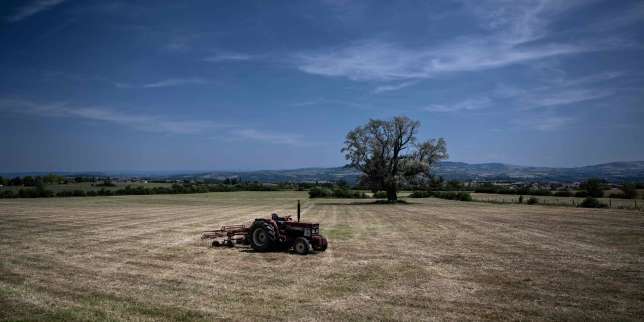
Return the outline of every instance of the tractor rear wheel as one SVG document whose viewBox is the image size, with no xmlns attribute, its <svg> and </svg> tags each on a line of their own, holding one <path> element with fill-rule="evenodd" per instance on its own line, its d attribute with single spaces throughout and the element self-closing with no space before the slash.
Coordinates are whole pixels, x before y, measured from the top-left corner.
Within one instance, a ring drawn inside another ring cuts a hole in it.
<svg viewBox="0 0 644 322">
<path fill-rule="evenodd" d="M 250 236 L 250 243 L 253 250 L 258 251 L 266 251 L 271 250 L 276 242 L 276 233 L 273 226 L 267 222 L 257 222 L 252 226 Z"/>
<path fill-rule="evenodd" d="M 302 237 L 299 237 L 295 239 L 295 241 L 293 247 L 294 250 L 297 254 L 304 255 L 308 254 L 311 247 L 310 243 L 307 239 Z"/>
</svg>

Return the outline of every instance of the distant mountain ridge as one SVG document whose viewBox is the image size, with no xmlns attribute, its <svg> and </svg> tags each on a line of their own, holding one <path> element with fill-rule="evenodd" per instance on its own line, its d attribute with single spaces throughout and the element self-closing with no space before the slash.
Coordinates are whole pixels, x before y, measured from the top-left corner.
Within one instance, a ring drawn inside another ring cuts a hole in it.
<svg viewBox="0 0 644 322">
<path fill-rule="evenodd" d="M 444 161 L 435 169 L 434 173 L 448 180 L 499 180 L 522 181 L 548 181 L 571 182 L 581 181 L 593 177 L 602 178 L 611 182 L 644 181 L 644 161 L 614 162 L 578 167 L 544 167 L 522 166 L 499 163 L 488 163 L 472 164 L 461 162 Z M 271 183 L 286 182 L 317 182 L 345 180 L 352 183 L 357 181 L 360 176 L 360 172 L 349 166 L 325 168 L 307 168 L 280 170 L 230 171 L 137 171 L 103 172 L 90 171 L 80 172 L 54 172 L 66 176 L 79 175 L 108 176 L 117 177 L 141 177 L 163 179 L 213 179 L 240 178 L 244 181 L 254 181 Z M 46 175 L 48 172 L 21 172 L 23 173 L 0 174 L 5 177 L 20 175 Z"/>
<path fill-rule="evenodd" d="M 529 181 L 551 181 L 570 182 L 581 181 L 593 177 L 598 177 L 613 182 L 636 181 L 644 181 L 644 161 L 622 162 L 614 162 L 588 166 L 566 168 L 521 166 L 497 163 L 468 164 L 470 163 L 444 161 L 434 170 L 435 174 L 443 177 L 448 180 L 506 180 Z M 222 179 L 234 177 L 238 177 L 245 181 L 274 182 L 293 182 L 336 181 L 341 179 L 350 182 L 356 182 L 360 176 L 360 172 L 351 167 L 345 166 L 344 167 L 322 168 L 308 168 L 285 170 L 275 170 L 243 171 L 216 171 L 205 173 L 180 175 L 175 177 L 192 177 L 216 179 Z"/>
</svg>

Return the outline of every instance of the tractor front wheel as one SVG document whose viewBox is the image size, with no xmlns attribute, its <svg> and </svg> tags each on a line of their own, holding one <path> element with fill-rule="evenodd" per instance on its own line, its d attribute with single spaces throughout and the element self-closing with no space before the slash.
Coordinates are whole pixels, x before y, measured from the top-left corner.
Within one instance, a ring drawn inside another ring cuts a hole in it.
<svg viewBox="0 0 644 322">
<path fill-rule="evenodd" d="M 304 255 L 308 254 L 311 247 L 311 246 L 308 240 L 302 237 L 299 237 L 295 239 L 295 241 L 293 247 L 294 250 L 297 254 Z"/>
</svg>

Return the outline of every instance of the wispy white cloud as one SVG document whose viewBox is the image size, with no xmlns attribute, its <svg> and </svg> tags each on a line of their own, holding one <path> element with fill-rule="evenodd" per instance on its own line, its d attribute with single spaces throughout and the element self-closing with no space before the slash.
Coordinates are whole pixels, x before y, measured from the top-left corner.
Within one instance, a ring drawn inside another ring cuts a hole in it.
<svg viewBox="0 0 644 322">
<path fill-rule="evenodd" d="M 548 80 L 553 84 L 550 86 L 568 87 L 584 85 L 605 81 L 612 80 L 626 75 L 626 73 L 621 71 L 606 71 L 577 78 L 573 79 L 567 78 L 564 72 L 561 77 Z"/>
<path fill-rule="evenodd" d="M 291 103 L 288 105 L 295 107 L 318 106 L 325 106 L 323 105 L 332 106 L 343 106 L 351 108 L 360 109 L 367 109 L 371 106 L 368 104 L 363 104 L 356 102 L 344 100 L 323 98 L 310 99 L 312 100 L 300 101 Z"/>
<path fill-rule="evenodd" d="M 204 58 L 204 61 L 216 63 L 222 62 L 233 61 L 248 61 L 257 57 L 249 54 L 241 53 L 225 52 L 221 52 Z"/>
<path fill-rule="evenodd" d="M 577 78 L 569 78 L 563 73 L 557 78 L 548 80 L 545 85 L 532 88 L 522 88 L 506 84 L 499 84 L 493 91 L 470 98 L 449 103 L 432 104 L 422 109 L 429 112 L 449 112 L 475 110 L 490 108 L 496 105 L 515 107 L 522 110 L 541 108 L 549 108 L 562 106 L 605 98 L 617 94 L 617 89 L 613 86 L 605 86 L 601 88 L 596 88 L 598 83 L 612 80 L 627 75 L 625 72 L 611 71 L 582 76 Z"/>
<path fill-rule="evenodd" d="M 0 112 L 8 112 L 32 115 L 39 117 L 48 117 L 69 118 L 101 122 L 122 126 L 145 132 L 181 135 L 200 134 L 217 134 L 213 139 L 222 139 L 240 141 L 257 141 L 266 143 L 299 146 L 309 146 L 314 144 L 297 134 L 266 131 L 250 128 L 244 128 L 234 125 L 205 120 L 177 120 L 160 115 L 155 115 L 126 112 L 104 107 L 82 107 L 74 106 L 65 102 L 43 104 L 28 100 L 11 98 L 0 98 Z"/>
<path fill-rule="evenodd" d="M 231 136 L 230 138 L 234 140 L 246 140 L 259 141 L 272 144 L 280 144 L 289 145 L 300 146 L 307 145 L 300 135 L 284 133 L 279 133 L 256 130 L 256 129 L 245 128 L 243 129 L 235 129 L 230 131 Z"/>
<path fill-rule="evenodd" d="M 386 85 L 377 86 L 373 91 L 374 94 L 378 94 L 386 92 L 395 91 L 408 87 L 412 86 L 418 83 L 417 81 L 411 81 L 407 82 L 404 82 L 396 84 Z"/>
<path fill-rule="evenodd" d="M 191 78 L 172 78 L 155 82 L 138 85 L 131 84 L 127 83 L 115 83 L 115 86 L 121 88 L 151 88 L 174 87 L 187 85 L 194 84 L 204 84 L 208 83 L 208 80 L 202 78 L 196 77 Z"/>
<path fill-rule="evenodd" d="M 52 8 L 64 2 L 66 0 L 38 0 L 36 1 L 32 1 L 28 4 L 18 8 L 16 12 L 6 18 L 6 21 L 10 23 L 15 23 L 41 12 Z"/>
<path fill-rule="evenodd" d="M 379 41 L 369 41 L 357 43 L 337 50 L 296 55 L 295 59 L 300 70 L 312 74 L 327 76 L 345 77 L 354 80 L 386 80 L 417 79 L 434 77 L 440 74 L 452 72 L 477 71 L 502 67 L 513 64 L 557 56 L 598 50 L 598 47 L 575 44 L 553 44 L 525 47 L 516 47 L 488 40 L 468 39 L 462 39 L 441 46 L 415 49 L 406 48 L 389 42 Z"/>
<path fill-rule="evenodd" d="M 551 107 L 560 106 L 604 98 L 615 94 L 615 90 L 599 90 L 578 89 L 574 90 L 566 90 L 560 91 L 556 90 L 549 93 L 529 94 L 521 99 L 524 103 L 526 108 L 543 107 Z"/>
<path fill-rule="evenodd" d="M 574 118 L 569 117 L 555 116 L 533 116 L 532 118 L 526 119 L 527 118 L 514 120 L 512 123 L 516 126 L 529 129 L 546 132 L 559 130 L 574 123 Z"/>
<path fill-rule="evenodd" d="M 211 121 L 203 120 L 173 120 L 162 116 L 156 115 L 138 114 L 125 112 L 103 107 L 83 107 L 73 106 L 67 103 L 40 104 L 32 101 L 16 99 L 0 99 L 0 109 L 14 112 L 34 115 L 42 117 L 62 117 L 75 118 L 93 121 L 100 121 L 128 127 L 147 132 L 178 134 L 195 134 L 210 130 L 223 128 L 228 126 Z"/>
<path fill-rule="evenodd" d="M 167 79 L 162 81 L 150 83 L 144 85 L 141 87 L 148 88 L 168 87 L 172 87 L 190 84 L 204 84 L 208 82 L 208 81 L 202 78 L 173 78 L 171 79 Z"/>
<path fill-rule="evenodd" d="M 488 31 L 483 35 L 472 35 L 453 38 L 445 42 L 422 46 L 405 46 L 395 42 L 378 39 L 357 41 L 341 47 L 298 53 L 292 57 L 298 69 L 304 72 L 317 75 L 348 78 L 352 80 L 374 80 L 385 81 L 429 78 L 448 73 L 478 71 L 491 69 L 558 56 L 612 49 L 627 45 L 618 39 L 595 39 L 591 37 L 574 42 L 565 43 L 549 40 L 548 26 L 551 17 L 582 2 L 576 1 L 567 2 L 541 0 L 541 1 L 467 2 L 466 7 L 471 8 L 474 15 L 480 19 L 482 27 Z"/>
<path fill-rule="evenodd" d="M 483 109 L 492 106 L 492 100 L 488 97 L 480 97 L 468 99 L 450 104 L 433 104 L 424 108 L 425 111 L 432 112 L 450 112 L 459 111 L 466 110 L 464 111 Z"/>
</svg>

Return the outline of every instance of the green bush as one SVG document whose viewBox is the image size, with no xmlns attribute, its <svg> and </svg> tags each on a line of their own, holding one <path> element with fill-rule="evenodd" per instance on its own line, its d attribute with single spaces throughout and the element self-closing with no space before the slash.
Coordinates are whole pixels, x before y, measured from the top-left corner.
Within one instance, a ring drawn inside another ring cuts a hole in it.
<svg viewBox="0 0 644 322">
<path fill-rule="evenodd" d="M 0 192 L 0 198 L 15 198 L 16 196 L 16 194 L 11 190 L 3 190 L 1 191 Z"/>
<path fill-rule="evenodd" d="M 327 188 L 319 187 L 314 187 L 309 190 L 309 197 L 312 198 L 328 198 L 332 196 L 333 192 L 333 191 Z"/>
<path fill-rule="evenodd" d="M 529 189 L 529 194 L 533 195 L 542 196 L 551 196 L 552 194 L 550 190 L 548 189 L 531 189 L 530 191 Z"/>
<path fill-rule="evenodd" d="M 316 186 L 309 190 L 309 198 L 342 198 L 357 199 L 368 198 L 368 196 L 363 192 L 346 189 L 341 187 L 337 187 L 332 190 L 328 188 Z"/>
<path fill-rule="evenodd" d="M 588 196 L 597 198 L 603 196 L 603 191 L 606 187 L 605 186 L 605 181 L 598 178 L 591 178 L 581 184 L 580 187 L 585 191 L 586 191 Z"/>
<path fill-rule="evenodd" d="M 588 193 L 587 192 L 582 190 L 583 191 L 577 191 L 574 195 L 575 197 L 582 198 L 588 197 Z"/>
<path fill-rule="evenodd" d="M 587 208 L 607 208 L 607 205 L 602 203 L 597 199 L 592 197 L 588 197 L 581 203 L 580 203 L 578 207 Z"/>
<path fill-rule="evenodd" d="M 622 192 L 622 195 L 627 199 L 633 199 L 637 198 L 638 193 L 636 184 L 630 183 L 624 183 L 621 188 Z"/>
<path fill-rule="evenodd" d="M 425 198 L 433 196 L 431 195 L 433 194 L 429 191 L 414 191 L 408 196 L 411 198 Z"/>
<path fill-rule="evenodd" d="M 435 192 L 431 195 L 437 198 L 452 200 L 467 201 L 472 201 L 472 198 L 469 192 Z"/>
<path fill-rule="evenodd" d="M 386 199 L 387 197 L 387 193 L 384 191 L 379 191 L 373 194 L 373 198 L 380 199 Z"/>
<path fill-rule="evenodd" d="M 573 195 L 570 191 L 566 190 L 563 190 L 555 192 L 554 196 L 559 197 L 572 197 Z"/>
<path fill-rule="evenodd" d="M 530 197 L 526 202 L 526 204 L 531 205 L 538 204 L 539 202 L 539 200 L 535 197 Z"/>
</svg>

